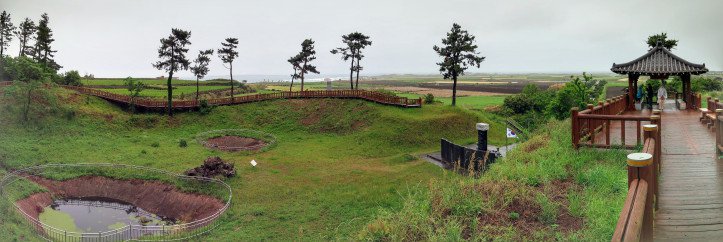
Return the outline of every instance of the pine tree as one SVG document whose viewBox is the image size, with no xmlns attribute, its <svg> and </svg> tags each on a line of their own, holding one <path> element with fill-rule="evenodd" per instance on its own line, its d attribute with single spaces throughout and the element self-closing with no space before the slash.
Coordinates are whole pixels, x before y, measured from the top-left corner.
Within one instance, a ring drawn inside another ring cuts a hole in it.
<svg viewBox="0 0 723 242">
<path fill-rule="evenodd" d="M 359 75 L 359 71 L 363 69 L 360 65 L 360 61 L 363 57 L 362 50 L 368 46 L 369 46 L 373 43 L 369 39 L 370 37 L 358 32 L 354 32 L 347 35 L 342 35 L 342 42 L 347 45 L 344 47 L 337 48 L 331 51 L 332 54 L 342 54 L 342 59 L 346 61 L 350 59 L 352 60 L 350 68 L 350 85 L 351 89 L 358 88 Z M 353 81 L 353 74 L 355 72 L 357 73 L 356 80 L 356 88 Z"/>
<path fill-rule="evenodd" d="M 453 87 L 452 106 L 456 106 L 456 94 L 457 80 L 458 76 L 464 75 L 464 71 L 470 66 L 475 66 L 479 68 L 480 64 L 485 58 L 481 56 L 476 51 L 477 47 L 474 43 L 476 38 L 465 30 L 462 30 L 460 25 L 454 23 L 451 31 L 447 33 L 447 37 L 442 40 L 443 47 L 435 46 L 433 48 L 437 54 L 443 58 L 442 62 L 436 64 L 440 66 L 439 70 L 443 75 L 444 79 L 453 79 Z"/>
<path fill-rule="evenodd" d="M 12 40 L 13 36 L 13 31 L 17 28 L 13 24 L 11 20 L 11 15 L 4 10 L 0 15 L 0 60 L 5 55 L 4 51 L 9 45 Z"/>
<path fill-rule="evenodd" d="M 34 35 L 37 30 L 34 22 L 30 18 L 26 18 L 13 33 L 17 37 L 19 41 L 19 52 L 18 56 L 32 55 L 32 48 L 30 45 L 30 41 L 33 41 Z"/>
<path fill-rule="evenodd" d="M 291 92 L 293 89 L 294 80 L 298 78 L 300 78 L 300 76 L 298 72 L 300 70 L 301 66 L 301 59 L 300 55 L 297 54 L 297 55 L 290 58 L 287 61 L 291 64 L 294 71 L 294 72 L 291 76 L 291 83 L 289 91 Z"/>
<path fill-rule="evenodd" d="M 302 50 L 297 56 L 299 59 L 299 77 L 301 81 L 301 91 L 304 91 L 304 86 L 305 74 L 312 73 L 319 74 L 320 72 L 316 70 L 316 66 L 310 64 L 310 62 L 316 59 L 315 54 L 317 53 L 314 49 L 314 41 L 311 39 L 306 39 L 301 43 Z"/>
<path fill-rule="evenodd" d="M 189 68 L 190 62 L 186 57 L 188 50 L 185 46 L 191 44 L 190 40 L 191 32 L 173 28 L 170 36 L 160 39 L 161 45 L 158 50 L 159 61 L 153 64 L 156 69 L 168 71 L 169 75 L 167 80 L 168 106 L 168 115 L 173 116 L 172 107 L 172 82 L 173 74 L 181 70 L 186 70 Z"/>
<path fill-rule="evenodd" d="M 52 31 L 49 26 L 49 18 L 47 13 L 41 14 L 41 19 L 38 24 L 37 28 L 36 37 L 35 36 L 36 41 L 33 53 L 34 55 L 34 59 L 45 66 L 57 71 L 62 67 L 57 64 L 53 58 L 57 51 L 53 50 L 51 45 L 54 41 Z"/>
<path fill-rule="evenodd" d="M 678 40 L 672 39 L 668 39 L 667 37 L 667 33 L 663 32 L 664 33 L 649 36 L 646 42 L 651 49 L 657 46 L 657 43 L 660 42 L 666 49 L 670 50 L 674 49 L 677 45 L 678 44 Z"/>
<path fill-rule="evenodd" d="M 191 71 L 197 79 L 196 86 L 197 87 L 196 94 L 196 101 L 200 100 L 199 99 L 199 80 L 203 78 L 207 75 L 209 71 L 210 55 L 213 55 L 214 49 L 210 49 L 206 50 L 199 51 L 198 57 L 194 60 L 194 66 L 190 67 Z"/>
<path fill-rule="evenodd" d="M 238 57 L 238 53 L 236 49 L 238 45 L 238 38 L 226 38 L 224 43 L 222 41 L 222 48 L 218 50 L 218 54 L 224 63 L 226 63 L 230 66 L 226 68 L 228 68 L 230 72 L 231 94 L 231 98 L 233 102 L 234 96 L 233 88 L 234 90 L 233 71 L 233 61 Z"/>
</svg>

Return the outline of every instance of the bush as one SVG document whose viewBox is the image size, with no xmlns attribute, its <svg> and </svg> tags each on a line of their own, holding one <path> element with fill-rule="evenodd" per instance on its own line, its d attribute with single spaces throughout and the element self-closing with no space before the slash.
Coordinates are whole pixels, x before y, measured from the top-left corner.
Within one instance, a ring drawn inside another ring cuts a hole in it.
<svg viewBox="0 0 723 242">
<path fill-rule="evenodd" d="M 434 103 L 435 99 L 434 95 L 431 93 L 429 93 L 424 96 L 424 103 L 426 104 L 430 104 Z"/>
<path fill-rule="evenodd" d="M 704 92 L 719 91 L 723 90 L 723 83 L 718 79 L 703 77 L 696 77 L 691 80 L 691 87 L 692 91 L 697 92 Z"/>
<path fill-rule="evenodd" d="M 207 115 L 208 114 L 212 111 L 214 107 L 209 105 L 207 100 L 204 99 L 199 102 L 199 113 L 203 115 Z"/>
<path fill-rule="evenodd" d="M 186 145 L 188 145 L 186 140 L 182 139 L 179 141 L 179 147 L 184 148 L 188 146 Z"/>
<path fill-rule="evenodd" d="M 60 78 L 60 83 L 57 84 L 75 86 L 82 86 L 80 74 L 76 70 L 72 70 L 67 72 Z"/>
</svg>

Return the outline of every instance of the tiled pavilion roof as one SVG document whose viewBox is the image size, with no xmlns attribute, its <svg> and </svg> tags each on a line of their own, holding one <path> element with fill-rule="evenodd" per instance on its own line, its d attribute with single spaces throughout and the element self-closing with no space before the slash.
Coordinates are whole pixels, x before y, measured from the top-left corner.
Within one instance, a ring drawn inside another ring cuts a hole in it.
<svg viewBox="0 0 723 242">
<path fill-rule="evenodd" d="M 687 61 L 673 54 L 659 43 L 657 46 L 653 48 L 646 54 L 632 61 L 621 64 L 613 64 L 611 71 L 620 74 L 631 74 L 655 76 L 666 75 L 680 75 L 687 74 L 698 75 L 708 72 L 708 70 L 705 66 L 705 64 L 695 64 Z"/>
</svg>

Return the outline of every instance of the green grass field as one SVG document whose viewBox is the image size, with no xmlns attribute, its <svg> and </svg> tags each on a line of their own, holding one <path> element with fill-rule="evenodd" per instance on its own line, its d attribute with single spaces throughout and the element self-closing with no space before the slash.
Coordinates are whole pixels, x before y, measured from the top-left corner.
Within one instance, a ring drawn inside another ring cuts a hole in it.
<svg viewBox="0 0 723 242">
<path fill-rule="evenodd" d="M 187 95 L 194 96 L 196 91 L 196 86 L 175 86 L 175 89 L 173 89 L 173 95 L 177 97 L 182 94 Z M 141 97 L 151 97 L 158 98 L 167 97 L 167 90 L 149 89 L 144 89 L 140 94 Z M 111 88 L 106 88 L 104 89 L 98 89 L 105 91 L 113 93 L 125 95 L 129 95 L 129 91 L 127 89 Z M 199 86 L 199 91 L 205 91 L 227 89 L 231 89 L 226 86 Z"/>
<path fill-rule="evenodd" d="M 519 240 L 515 227 L 472 227 L 474 218 L 488 212 L 500 211 L 495 196 L 486 195 L 483 188 L 489 184 L 510 183 L 518 192 L 500 193 L 502 197 L 526 196 L 524 201 L 543 207 L 547 213 L 532 220 L 545 221 L 533 236 L 521 238 L 553 238 L 577 240 L 605 240 L 609 238 L 625 195 L 625 173 L 622 152 L 589 150 L 573 151 L 569 143 L 569 122 L 557 122 L 522 146 L 522 150 L 501 161 L 482 179 L 470 179 L 416 158 L 420 154 L 439 150 L 439 138 L 447 138 L 461 144 L 476 142 L 475 122 L 491 122 L 490 144 L 500 145 L 505 142 L 502 118 L 484 112 L 438 104 L 409 109 L 380 105 L 360 100 L 334 99 L 277 100 L 218 107 L 206 116 L 194 112 L 179 113 L 170 118 L 156 114 L 130 114 L 99 98 L 71 98 L 69 90 L 55 89 L 62 107 L 57 111 L 31 114 L 37 117 L 28 124 L 19 124 L 17 110 L 9 106 L 9 100 L 0 98 L 0 123 L 4 127 L 0 142 L 0 175 L 8 169 L 51 163 L 117 163 L 139 165 L 180 172 L 199 165 L 207 156 L 217 156 L 236 165 L 238 176 L 224 180 L 232 186 L 234 198 L 219 227 L 200 239 L 208 241 L 309 240 L 363 240 L 412 238 L 408 240 L 453 240 L 467 233 L 483 238 Z M 192 139 L 196 134 L 212 130 L 235 128 L 257 129 L 277 136 L 277 146 L 263 153 L 230 153 L 207 149 Z M 12 213 L 11 206 L 3 206 L 4 216 L 0 216 L 0 237 L 37 240 L 33 232 Z M 572 234 L 561 234 L 556 221 L 559 208 L 565 208 L 584 224 Z M 565 190 L 565 202 L 549 199 L 540 188 L 559 181 L 571 181 L 580 189 Z M 498 100 L 473 99 L 469 101 L 482 105 Z M 188 147 L 179 147 L 179 140 L 188 140 Z M 248 162 L 253 159 L 260 163 L 253 169 Z"/>
<path fill-rule="evenodd" d="M 119 86 L 123 86 L 125 82 L 123 78 L 109 78 L 107 79 L 81 79 L 81 83 L 84 85 L 106 85 Z M 145 84 L 150 85 L 167 85 L 167 79 L 137 79 Z M 191 84 L 195 85 L 197 81 L 193 80 L 182 80 L 174 79 L 171 84 L 184 84 L 191 85 Z M 211 83 L 229 83 L 227 82 L 205 81 L 200 81 L 199 84 L 203 85 Z"/>
<path fill-rule="evenodd" d="M 105 101 L 91 97 L 71 103 L 78 116 L 71 120 L 49 115 L 28 126 L 18 124 L 16 114 L 3 113 L 0 118 L 5 128 L 0 139 L 0 160 L 4 167 L 14 168 L 49 163 L 107 162 L 140 165 L 180 172 L 199 165 L 207 156 L 218 156 L 237 165 L 238 177 L 226 180 L 234 190 L 233 206 L 223 218 L 223 225 L 203 239 L 208 241 L 273 240 L 296 238 L 303 240 L 326 240 L 336 238 L 354 238 L 365 224 L 372 219 L 380 208 L 400 209 L 402 198 L 398 195 L 411 187 L 426 183 L 432 177 L 443 179 L 448 173 L 431 164 L 413 157 L 417 154 L 434 150 L 442 136 L 465 144 L 475 140 L 474 122 L 488 121 L 486 117 L 462 110 L 440 105 L 427 106 L 420 109 L 405 109 L 380 105 L 358 100 L 280 100 L 216 108 L 210 115 L 202 116 L 195 113 L 181 113 L 171 118 L 154 114 L 131 115 Z M 195 134 L 209 130 L 250 127 L 277 135 L 278 146 L 261 154 L 231 153 L 209 150 L 192 140 Z M 0 238 L 32 237 L 33 232 L 20 225 L 1 223 Z M 491 143 L 503 143 L 502 125 L 493 125 Z M 252 169 L 248 162 L 255 158 L 261 165 Z M 189 147 L 179 148 L 180 139 L 188 140 Z"/>
</svg>

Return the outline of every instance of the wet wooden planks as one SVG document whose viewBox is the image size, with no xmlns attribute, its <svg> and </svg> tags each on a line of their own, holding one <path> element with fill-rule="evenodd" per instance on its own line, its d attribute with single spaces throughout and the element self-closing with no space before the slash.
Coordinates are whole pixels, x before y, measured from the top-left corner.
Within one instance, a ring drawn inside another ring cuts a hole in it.
<svg viewBox="0 0 723 242">
<path fill-rule="evenodd" d="M 654 240 L 659 241 L 723 241 L 723 163 L 717 161 L 714 148 L 715 144 L 714 133 L 698 121 L 700 113 L 692 111 L 685 111 L 665 110 L 662 116 L 662 142 L 663 150 L 661 168 L 659 179 L 659 195 L 658 202 L 659 208 L 655 214 Z"/>
</svg>

